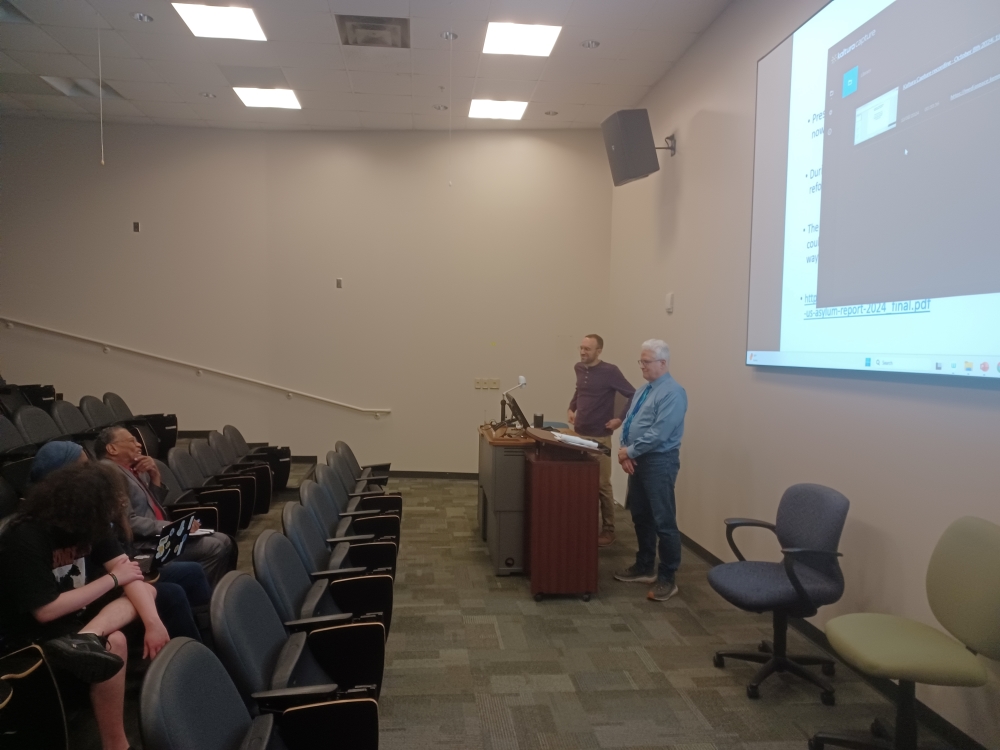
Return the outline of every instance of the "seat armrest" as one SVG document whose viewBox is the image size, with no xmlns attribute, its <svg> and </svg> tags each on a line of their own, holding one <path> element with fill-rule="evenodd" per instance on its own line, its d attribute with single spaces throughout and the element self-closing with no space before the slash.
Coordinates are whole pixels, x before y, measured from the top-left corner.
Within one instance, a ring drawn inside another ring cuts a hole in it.
<svg viewBox="0 0 1000 750">
<path fill-rule="evenodd" d="M 328 627 L 351 623 L 354 617 L 352 613 L 341 613 L 333 615 L 306 617 L 288 621 L 284 623 L 285 627 L 294 631 L 304 631 L 309 632 L 317 628 Z"/>
<path fill-rule="evenodd" d="M 746 559 L 740 551 L 735 542 L 733 537 L 733 533 L 736 528 L 745 527 L 744 526 L 765 528 L 773 532 L 775 531 L 775 524 L 768 522 L 754 519 L 744 518 L 728 518 L 724 520 L 726 527 L 726 535 L 727 541 L 731 549 L 739 561 L 745 561 Z"/>
<path fill-rule="evenodd" d="M 801 601 L 808 604 L 815 613 L 816 608 L 794 570 L 794 564 L 795 560 L 803 561 L 811 556 L 819 556 L 834 560 L 843 555 L 839 552 L 801 548 L 782 548 L 784 568 L 786 573 Z"/>
<path fill-rule="evenodd" d="M 172 501 L 163 503 L 164 509 L 169 509 L 179 507 L 196 505 L 198 502 L 197 491 L 190 489 L 186 489 L 179 496 Z"/>
<path fill-rule="evenodd" d="M 369 570 L 364 567 L 353 567 L 351 568 L 341 568 L 329 570 L 314 571 L 309 573 L 311 580 L 325 579 L 329 580 L 365 575 Z"/>
<path fill-rule="evenodd" d="M 382 471 L 387 472 L 390 470 L 391 462 L 387 462 L 383 463 L 377 463 L 373 464 L 361 465 L 362 470 L 366 469 L 370 469 L 373 474 Z"/>
<path fill-rule="evenodd" d="M 339 511 L 339 517 L 364 517 L 380 515 L 381 511 L 378 509 L 369 509 L 367 510 L 359 510 Z"/>
<path fill-rule="evenodd" d="M 289 708 L 334 700 L 337 698 L 338 686 L 333 683 L 328 684 L 270 690 L 253 693 L 251 697 L 257 702 L 258 707 L 262 712 L 281 713 Z"/>
<path fill-rule="evenodd" d="M 274 714 L 260 714 L 253 719 L 251 726 L 244 738 L 240 746 L 240 750 L 263 750 L 269 746 L 271 737 L 274 730 Z"/>
<path fill-rule="evenodd" d="M 360 498 L 369 497 L 380 497 L 385 496 L 385 492 L 366 491 L 362 492 L 356 492 L 348 493 L 349 498 L 362 497 Z"/>
<path fill-rule="evenodd" d="M 375 535 L 373 534 L 357 534 L 351 535 L 333 537 L 326 539 L 327 544 L 335 545 L 344 542 L 365 542 L 374 541 Z"/>
</svg>

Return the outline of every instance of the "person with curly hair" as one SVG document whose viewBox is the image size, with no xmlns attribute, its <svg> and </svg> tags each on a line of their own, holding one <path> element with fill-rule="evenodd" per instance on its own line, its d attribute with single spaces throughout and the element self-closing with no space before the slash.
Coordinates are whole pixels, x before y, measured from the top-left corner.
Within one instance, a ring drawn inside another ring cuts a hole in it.
<svg viewBox="0 0 1000 750">
<path fill-rule="evenodd" d="M 120 548 L 114 535 L 127 525 L 122 502 L 124 489 L 120 478 L 109 468 L 94 463 L 70 466 L 53 474 L 33 487 L 19 512 L 0 524 L 0 654 L 38 642 L 59 679 L 87 683 L 104 750 L 129 750 L 123 719 L 127 642 L 121 630 L 139 614 L 133 600 L 140 601 L 146 617 L 156 617 L 153 588 L 143 582 L 138 563 L 113 553 Z M 97 565 L 110 564 L 107 573 L 86 583 L 85 557 Z M 168 641 L 165 630 L 157 643 L 146 640 L 147 651 L 157 651 Z M 136 597 L 119 596 L 127 586 L 136 589 Z"/>
</svg>

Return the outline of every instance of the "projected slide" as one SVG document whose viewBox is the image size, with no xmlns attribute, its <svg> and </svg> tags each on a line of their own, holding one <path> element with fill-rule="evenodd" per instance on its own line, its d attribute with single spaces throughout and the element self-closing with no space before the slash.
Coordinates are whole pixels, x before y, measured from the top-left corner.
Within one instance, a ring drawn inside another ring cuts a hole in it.
<svg viewBox="0 0 1000 750">
<path fill-rule="evenodd" d="M 759 63 L 750 303 L 747 364 L 916 372 L 1000 378 L 1000 44 L 1000 2 L 988 0 L 835 0 Z"/>
</svg>

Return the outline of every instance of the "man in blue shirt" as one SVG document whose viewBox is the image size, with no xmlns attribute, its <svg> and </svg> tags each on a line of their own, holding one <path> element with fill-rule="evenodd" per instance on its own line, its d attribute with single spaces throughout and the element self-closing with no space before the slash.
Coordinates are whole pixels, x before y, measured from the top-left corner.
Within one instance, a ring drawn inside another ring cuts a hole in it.
<svg viewBox="0 0 1000 750">
<path fill-rule="evenodd" d="M 663 340 L 651 339 L 642 344 L 639 363 L 647 385 L 636 393 L 623 423 L 618 460 L 628 475 L 627 503 L 633 518 L 638 544 L 635 564 L 613 575 L 618 580 L 654 584 L 646 596 L 652 601 L 666 601 L 678 592 L 674 576 L 681 560 L 681 543 L 676 521 L 675 484 L 679 468 L 679 450 L 687 407 L 686 391 L 669 375 L 669 348 Z M 655 567 L 658 546 L 659 568 Z"/>
</svg>

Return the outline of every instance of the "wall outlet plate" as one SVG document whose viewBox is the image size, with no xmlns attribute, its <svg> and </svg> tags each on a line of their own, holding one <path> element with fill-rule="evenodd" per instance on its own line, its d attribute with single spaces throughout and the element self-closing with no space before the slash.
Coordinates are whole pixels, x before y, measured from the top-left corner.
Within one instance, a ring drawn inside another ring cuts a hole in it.
<svg viewBox="0 0 1000 750">
<path fill-rule="evenodd" d="M 494 389 L 498 390 L 500 388 L 499 379 L 497 378 L 491 378 L 493 379 L 488 379 L 487 383 L 488 383 L 487 387 L 490 389 Z"/>
</svg>

